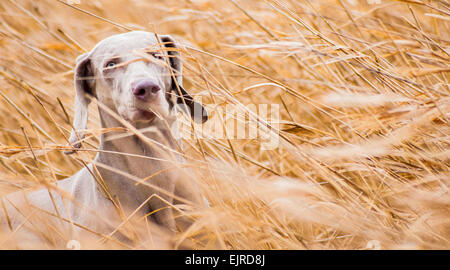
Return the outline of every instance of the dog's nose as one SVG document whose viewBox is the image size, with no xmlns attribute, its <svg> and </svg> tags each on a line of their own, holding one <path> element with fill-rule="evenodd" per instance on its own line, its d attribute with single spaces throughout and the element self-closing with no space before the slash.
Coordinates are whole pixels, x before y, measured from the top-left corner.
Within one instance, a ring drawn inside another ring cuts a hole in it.
<svg viewBox="0 0 450 270">
<path fill-rule="evenodd" d="M 160 92 L 160 87 L 155 83 L 150 80 L 141 80 L 136 83 L 133 88 L 133 95 L 137 98 L 144 101 L 148 101 L 157 96 L 158 92 L 159 90 Z"/>
</svg>

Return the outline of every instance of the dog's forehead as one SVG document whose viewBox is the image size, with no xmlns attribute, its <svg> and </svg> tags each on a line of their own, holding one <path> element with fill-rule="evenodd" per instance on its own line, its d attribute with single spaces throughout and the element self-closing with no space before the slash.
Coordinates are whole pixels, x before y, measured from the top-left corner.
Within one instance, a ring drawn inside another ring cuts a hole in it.
<svg viewBox="0 0 450 270">
<path fill-rule="evenodd" d="M 130 54 L 136 50 L 140 50 L 145 48 L 158 49 L 158 41 L 154 33 L 147 32 L 141 31 L 135 31 L 111 36 L 99 42 L 92 51 L 92 57 L 99 61 L 108 56 L 125 56 Z"/>
</svg>

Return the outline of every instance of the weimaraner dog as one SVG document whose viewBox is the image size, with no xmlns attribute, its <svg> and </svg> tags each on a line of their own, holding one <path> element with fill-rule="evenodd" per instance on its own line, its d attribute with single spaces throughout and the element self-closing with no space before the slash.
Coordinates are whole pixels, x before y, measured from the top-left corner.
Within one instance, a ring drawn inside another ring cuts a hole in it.
<svg viewBox="0 0 450 270">
<path fill-rule="evenodd" d="M 176 168 L 183 160 L 178 153 L 179 142 L 171 135 L 171 124 L 174 120 L 173 108 L 179 105 L 192 116 L 193 121 L 202 122 L 207 121 L 207 112 L 182 87 L 182 64 L 179 49 L 172 37 L 141 31 L 133 31 L 127 33 L 111 36 L 98 43 L 93 50 L 78 57 L 74 71 L 76 95 L 73 129 L 69 141 L 73 149 L 65 154 L 72 154 L 79 151 L 88 122 L 88 104 L 94 99 L 98 105 L 102 128 L 119 128 L 101 135 L 99 151 L 92 163 L 87 165 L 74 175 L 40 190 L 28 194 L 17 192 L 2 199 L 0 206 L 0 221 L 12 231 L 22 224 L 27 223 L 23 213 L 18 209 L 25 203 L 59 218 L 70 224 L 104 234 L 110 233 L 130 215 L 148 215 L 149 220 L 171 231 L 177 230 L 172 205 L 176 203 L 199 203 L 199 197 L 193 182 L 185 183 L 184 179 L 176 172 Z M 126 130 L 134 129 L 135 133 L 120 133 L 119 129 Z M 141 185 L 136 183 L 142 179 Z"/>
</svg>

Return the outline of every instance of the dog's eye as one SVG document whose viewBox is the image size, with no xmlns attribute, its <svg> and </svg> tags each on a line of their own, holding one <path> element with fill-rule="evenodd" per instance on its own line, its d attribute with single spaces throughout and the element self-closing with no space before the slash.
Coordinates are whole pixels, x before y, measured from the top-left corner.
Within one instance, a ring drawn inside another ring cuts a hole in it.
<svg viewBox="0 0 450 270">
<path fill-rule="evenodd" d="M 115 67 L 116 63 L 117 62 L 113 60 L 108 62 L 107 63 L 105 66 L 107 68 L 111 68 Z"/>
</svg>

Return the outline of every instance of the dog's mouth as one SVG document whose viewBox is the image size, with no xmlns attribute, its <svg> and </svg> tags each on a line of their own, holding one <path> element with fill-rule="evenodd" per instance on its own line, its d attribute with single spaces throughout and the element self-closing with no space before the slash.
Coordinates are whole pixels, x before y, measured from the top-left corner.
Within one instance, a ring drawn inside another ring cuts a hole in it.
<svg viewBox="0 0 450 270">
<path fill-rule="evenodd" d="M 149 120 L 151 120 L 155 118 L 156 116 L 157 115 L 153 112 L 148 110 L 137 109 L 138 114 L 143 118 Z"/>
<path fill-rule="evenodd" d="M 132 123 L 139 122 L 149 122 L 153 120 L 157 117 L 157 114 L 151 110 L 150 109 L 134 108 L 128 113 L 129 114 L 123 116 L 124 119 Z"/>
</svg>

